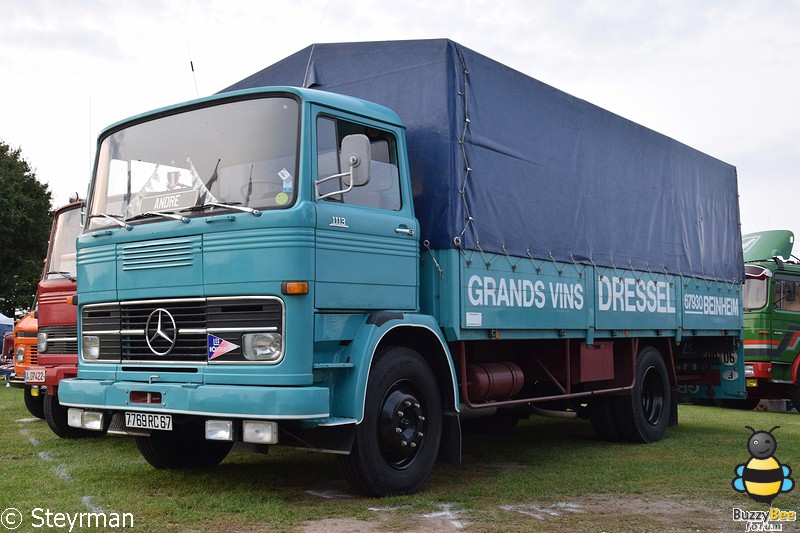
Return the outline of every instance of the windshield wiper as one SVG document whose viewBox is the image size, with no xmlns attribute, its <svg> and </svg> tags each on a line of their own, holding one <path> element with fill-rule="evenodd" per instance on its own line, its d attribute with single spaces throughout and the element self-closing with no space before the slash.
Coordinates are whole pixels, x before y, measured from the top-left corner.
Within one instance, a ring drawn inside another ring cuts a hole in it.
<svg viewBox="0 0 800 533">
<path fill-rule="evenodd" d="M 47 275 L 58 274 L 71 281 L 74 282 L 76 281 L 76 277 L 72 276 L 69 272 L 61 271 L 50 271 L 45 274 Z"/>
<path fill-rule="evenodd" d="M 124 220 L 128 222 L 152 216 L 159 216 L 170 219 L 174 220 L 178 220 L 186 224 L 190 222 L 189 218 L 184 216 L 175 214 L 171 212 L 146 211 L 130 217 Z"/>
<path fill-rule="evenodd" d="M 88 218 L 94 218 L 98 217 L 106 219 L 111 221 L 123 228 L 130 231 L 133 227 L 124 221 L 119 219 L 123 218 L 119 215 L 111 215 L 104 213 L 99 213 L 97 214 L 93 214 Z"/>
<path fill-rule="evenodd" d="M 195 206 L 181 210 L 182 211 L 192 211 L 201 210 L 210 207 L 226 208 L 248 213 L 257 216 L 261 216 L 261 211 L 249 207 L 238 205 L 240 203 L 229 202 L 225 203 L 213 202 L 208 202 L 199 206 Z"/>
</svg>

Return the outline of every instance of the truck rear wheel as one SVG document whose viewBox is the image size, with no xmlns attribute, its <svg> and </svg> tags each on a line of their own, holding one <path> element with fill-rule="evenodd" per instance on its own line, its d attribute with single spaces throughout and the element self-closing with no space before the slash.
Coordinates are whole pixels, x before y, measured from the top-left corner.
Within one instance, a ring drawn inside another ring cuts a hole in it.
<svg viewBox="0 0 800 533">
<path fill-rule="evenodd" d="M 57 390 L 55 395 L 46 395 L 44 399 L 44 417 L 48 425 L 55 435 L 61 438 L 76 438 L 100 434 L 100 432 L 95 432 L 69 426 L 67 422 L 67 415 L 68 409 L 62 406 L 57 398 Z"/>
<path fill-rule="evenodd" d="M 226 457 L 234 443 L 226 441 L 214 441 L 206 440 L 204 436 L 204 426 L 200 424 L 192 424 L 177 427 L 172 431 L 153 431 L 149 437 L 135 436 L 137 447 L 144 458 L 154 467 L 159 469 L 202 468 L 209 468 L 217 465 Z"/>
<path fill-rule="evenodd" d="M 27 409 L 32 416 L 41 419 L 45 419 L 44 408 L 44 396 L 41 392 L 36 396 L 33 395 L 30 387 L 25 387 L 24 392 L 24 402 Z"/>
<path fill-rule="evenodd" d="M 618 399 L 617 420 L 622 440 L 633 442 L 652 443 L 662 439 L 668 425 L 670 416 L 671 395 L 669 379 L 666 365 L 659 351 L 650 345 L 642 349 L 637 358 L 636 381 L 630 396 Z"/>
<path fill-rule="evenodd" d="M 436 379 L 429 365 L 419 353 L 403 347 L 390 347 L 381 351 L 370 372 L 367 387 L 363 421 L 357 426 L 355 440 L 350 455 L 342 456 L 340 460 L 344 474 L 353 487 L 364 495 L 376 497 L 414 493 L 420 489 L 428 479 L 437 458 L 441 437 L 442 405 Z"/>
</svg>

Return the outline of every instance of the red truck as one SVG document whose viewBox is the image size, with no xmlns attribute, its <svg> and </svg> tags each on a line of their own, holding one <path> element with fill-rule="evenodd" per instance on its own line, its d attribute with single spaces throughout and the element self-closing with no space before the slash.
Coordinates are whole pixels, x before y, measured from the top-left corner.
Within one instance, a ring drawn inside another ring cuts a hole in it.
<svg viewBox="0 0 800 533">
<path fill-rule="evenodd" d="M 44 273 L 37 290 L 38 308 L 37 364 L 26 369 L 24 375 L 26 389 L 38 389 L 43 395 L 43 415 L 52 431 L 60 437 L 71 438 L 82 436 L 85 431 L 67 426 L 67 409 L 62 407 L 58 399 L 58 384 L 62 379 L 77 376 L 77 309 L 70 299 L 76 292 L 76 239 L 81 230 L 81 216 L 82 200 L 76 200 L 56 210 L 53 220 Z"/>
</svg>

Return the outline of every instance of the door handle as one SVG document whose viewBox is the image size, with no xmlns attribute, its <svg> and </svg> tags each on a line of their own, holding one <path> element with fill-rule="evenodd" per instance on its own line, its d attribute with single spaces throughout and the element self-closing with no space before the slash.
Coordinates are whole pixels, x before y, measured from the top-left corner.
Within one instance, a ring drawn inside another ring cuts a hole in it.
<svg viewBox="0 0 800 533">
<path fill-rule="evenodd" d="M 394 229 L 396 233 L 400 233 L 412 236 L 414 235 L 414 229 L 403 227 L 398 227 Z"/>
</svg>

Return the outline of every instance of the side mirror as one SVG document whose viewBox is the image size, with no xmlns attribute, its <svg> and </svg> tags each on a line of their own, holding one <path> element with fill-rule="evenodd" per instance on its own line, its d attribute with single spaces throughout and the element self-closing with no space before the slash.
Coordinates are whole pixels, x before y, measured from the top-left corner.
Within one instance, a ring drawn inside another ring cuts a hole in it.
<svg viewBox="0 0 800 533">
<path fill-rule="evenodd" d="M 319 179 L 315 182 L 316 198 L 318 200 L 350 192 L 355 187 L 360 187 L 368 184 L 370 179 L 371 147 L 368 137 L 362 134 L 347 135 L 342 141 L 340 153 L 340 166 L 345 172 Z M 320 185 L 334 179 L 341 179 L 346 188 L 339 190 L 320 194 Z"/>
<path fill-rule="evenodd" d="M 349 169 L 350 179 L 351 186 L 356 187 L 364 186 L 368 183 L 370 178 L 371 146 L 368 137 L 362 134 L 353 134 L 345 137 L 342 141 L 340 156 L 340 167 L 342 170 Z"/>
</svg>

